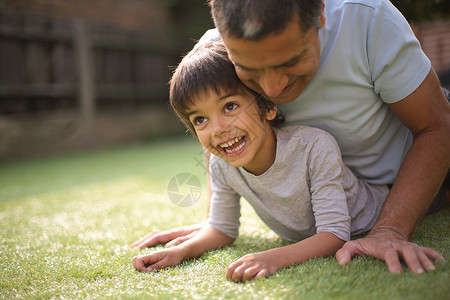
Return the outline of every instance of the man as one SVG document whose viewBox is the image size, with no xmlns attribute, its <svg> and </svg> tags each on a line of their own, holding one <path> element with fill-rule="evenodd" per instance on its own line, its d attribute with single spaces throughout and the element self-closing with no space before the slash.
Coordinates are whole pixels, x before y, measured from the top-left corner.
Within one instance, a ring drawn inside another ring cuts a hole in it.
<svg viewBox="0 0 450 300">
<path fill-rule="evenodd" d="M 450 166 L 450 107 L 441 89 L 436 75 L 406 21 L 388 0 L 337 0 L 333 1 L 311 0 L 210 0 L 211 10 L 215 24 L 223 40 L 240 79 L 250 88 L 281 105 L 288 123 L 299 123 L 324 129 L 335 137 L 341 149 L 344 161 L 357 175 L 373 183 L 393 184 L 378 220 L 368 236 L 345 244 L 336 256 L 341 265 L 348 263 L 353 255 L 370 255 L 385 261 L 391 272 L 400 272 L 402 259 L 414 273 L 435 269 L 431 259 L 444 259 L 433 250 L 407 241 L 437 194 Z M 198 226 L 152 233 L 133 245 L 139 247 L 151 246 L 156 243 L 171 241 L 170 246 L 182 242 L 190 237 Z M 445 191 L 441 190 L 440 195 L 445 197 Z"/>
</svg>

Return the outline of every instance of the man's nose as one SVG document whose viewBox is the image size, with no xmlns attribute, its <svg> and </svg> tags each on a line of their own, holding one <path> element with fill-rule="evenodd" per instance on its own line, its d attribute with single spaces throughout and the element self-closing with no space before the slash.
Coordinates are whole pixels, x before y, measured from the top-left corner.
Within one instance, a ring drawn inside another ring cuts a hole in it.
<svg viewBox="0 0 450 300">
<path fill-rule="evenodd" d="M 283 90 L 288 84 L 289 79 L 287 75 L 277 70 L 272 69 L 268 69 L 263 72 L 259 79 L 259 84 L 261 88 L 268 97 L 277 97 Z"/>
</svg>

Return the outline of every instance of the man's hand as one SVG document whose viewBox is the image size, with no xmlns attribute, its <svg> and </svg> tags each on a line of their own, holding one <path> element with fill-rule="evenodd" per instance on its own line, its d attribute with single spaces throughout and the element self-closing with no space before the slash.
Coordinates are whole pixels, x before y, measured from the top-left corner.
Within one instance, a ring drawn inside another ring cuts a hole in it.
<svg viewBox="0 0 450 300">
<path fill-rule="evenodd" d="M 149 272 L 154 270 L 158 270 L 167 267 L 174 266 L 180 263 L 184 258 L 184 254 L 182 248 L 173 247 L 173 248 L 157 251 L 150 254 L 137 256 L 133 258 L 133 265 L 136 270 L 143 272 Z"/>
<path fill-rule="evenodd" d="M 337 261 L 342 265 L 349 263 L 352 257 L 358 255 L 368 255 L 379 259 L 385 261 L 391 273 L 398 273 L 402 271 L 401 261 L 403 260 L 412 272 L 420 274 L 425 271 L 430 271 L 436 269 L 431 259 L 445 260 L 445 258 L 431 248 L 422 247 L 414 243 L 409 242 L 391 233 L 371 233 L 363 238 L 347 242 L 341 249 L 337 251 L 336 256 Z"/>
<path fill-rule="evenodd" d="M 262 277 L 267 277 L 277 272 L 279 268 L 276 263 L 277 257 L 274 257 L 267 251 L 262 252 L 245 255 L 234 262 L 230 264 L 227 270 L 226 277 L 236 282 L 240 281 L 243 282 L 251 280 L 255 280 Z"/>
<path fill-rule="evenodd" d="M 178 245 L 192 238 L 204 225 L 203 223 L 188 226 L 184 226 L 171 229 L 172 230 L 156 231 L 152 232 L 135 242 L 129 246 L 136 249 L 140 249 L 157 245 L 157 244 L 166 243 L 166 247 L 170 247 Z"/>
</svg>

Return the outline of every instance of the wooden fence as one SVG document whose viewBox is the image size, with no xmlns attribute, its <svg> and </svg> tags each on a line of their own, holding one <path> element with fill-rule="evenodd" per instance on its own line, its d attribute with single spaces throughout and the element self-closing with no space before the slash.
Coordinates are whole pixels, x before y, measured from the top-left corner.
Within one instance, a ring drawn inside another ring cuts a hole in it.
<svg viewBox="0 0 450 300">
<path fill-rule="evenodd" d="M 413 28 L 419 40 L 424 51 L 432 62 L 433 66 L 438 74 L 442 74 L 450 69 L 450 21 L 440 21 L 438 22 L 432 22 L 421 24 L 416 24 Z"/>
<path fill-rule="evenodd" d="M 83 20 L 66 20 L 18 14 L 4 14 L 0 13 L 0 114 L 6 115 L 66 108 L 73 108 L 79 110 L 84 129 L 85 143 L 90 145 L 95 139 L 94 117 L 97 111 L 115 105 L 133 107 L 146 103 L 161 103 L 167 99 L 167 85 L 171 72 L 168 67 L 177 63 L 180 55 L 178 45 L 174 44 L 173 39 L 161 40 L 153 40 L 148 32 L 126 31 L 104 25 L 87 22 Z"/>
<path fill-rule="evenodd" d="M 0 158 L 28 156 L 32 152 L 46 154 L 63 151 L 102 143 L 107 144 L 106 140 L 123 141 L 124 136 L 142 136 L 147 134 L 149 125 L 153 131 L 165 132 L 158 125 L 166 129 L 178 122 L 167 108 L 168 88 L 167 83 L 172 73 L 168 66 L 176 65 L 185 46 L 176 44 L 169 33 L 159 34 L 157 39 L 150 31 L 127 30 L 102 23 L 71 18 L 61 19 L 23 13 L 7 13 L 0 11 Z M 425 52 L 439 74 L 450 68 L 450 22 L 414 25 L 415 31 Z M 113 111 L 113 115 L 106 116 L 104 111 Z M 184 14 L 180 11 L 177 20 Z"/>
</svg>

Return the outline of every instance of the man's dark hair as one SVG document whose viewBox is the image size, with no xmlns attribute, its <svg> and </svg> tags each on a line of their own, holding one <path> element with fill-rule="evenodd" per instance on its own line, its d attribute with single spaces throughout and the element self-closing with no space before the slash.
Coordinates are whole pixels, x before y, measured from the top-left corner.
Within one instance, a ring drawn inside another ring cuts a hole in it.
<svg viewBox="0 0 450 300">
<path fill-rule="evenodd" d="M 237 76 L 232 62 L 229 60 L 227 51 L 222 41 L 211 41 L 192 50 L 184 57 L 176 69 L 170 81 L 170 94 L 169 99 L 172 107 L 185 126 L 195 135 L 195 130 L 189 119 L 187 112 L 194 104 L 196 98 L 203 93 L 211 90 L 217 94 L 222 92 L 238 94 L 247 92 L 255 96 L 258 105 L 261 118 L 263 118 L 267 112 L 275 107 L 275 104 L 245 86 Z M 271 124 L 274 126 L 278 126 L 282 124 L 284 119 L 280 113 Z"/>
<path fill-rule="evenodd" d="M 271 34 L 281 33 L 292 20 L 298 20 L 299 25 L 303 32 L 307 32 L 312 27 L 319 28 L 320 24 L 320 17 L 323 6 L 322 0 L 209 0 L 212 16 L 216 27 L 222 35 L 225 34 L 231 37 L 257 41 Z"/>
</svg>

